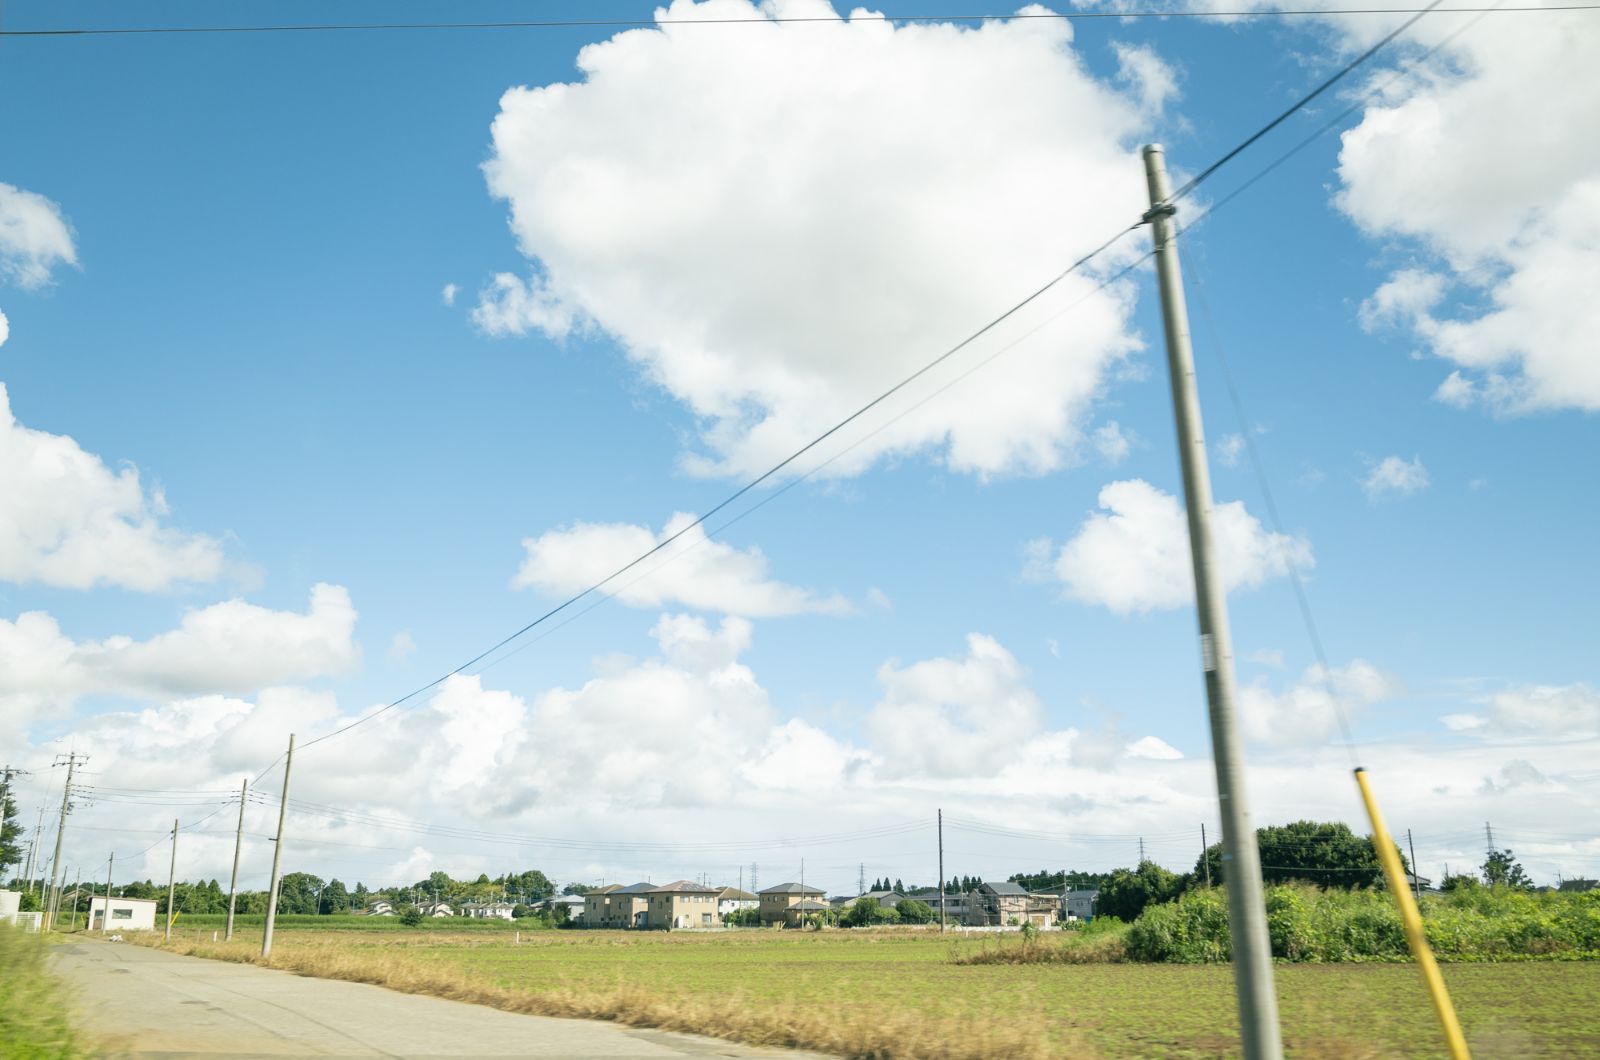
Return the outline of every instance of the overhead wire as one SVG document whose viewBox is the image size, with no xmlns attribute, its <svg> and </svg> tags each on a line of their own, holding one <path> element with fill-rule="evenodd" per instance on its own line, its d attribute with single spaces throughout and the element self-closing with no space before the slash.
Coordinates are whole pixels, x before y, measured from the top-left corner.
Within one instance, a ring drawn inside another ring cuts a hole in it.
<svg viewBox="0 0 1600 1060">
<path fill-rule="evenodd" d="M 610 30 L 668 27 L 804 24 L 845 25 L 860 23 L 886 23 L 890 24 L 1048 20 L 1070 22 L 1146 19 L 1180 19 L 1213 20 L 1252 18 L 1387 16 L 1427 12 L 1439 7 L 1436 3 L 1425 8 L 1409 7 L 1292 8 L 1212 10 L 1170 10 L 1156 9 L 1059 12 L 1047 11 L 934 15 L 861 13 L 851 15 L 699 18 L 570 19 L 463 21 L 158 26 L 64 27 L 0 30 L 0 38 L 74 38 L 132 36 L 241 35 L 418 31 L 601 29 Z M 1493 8 L 1504 13 L 1546 13 L 1600 10 L 1597 4 L 1538 4 Z M 1468 13 L 1491 10 L 1479 5 L 1455 6 L 1439 10 Z"/>
</svg>

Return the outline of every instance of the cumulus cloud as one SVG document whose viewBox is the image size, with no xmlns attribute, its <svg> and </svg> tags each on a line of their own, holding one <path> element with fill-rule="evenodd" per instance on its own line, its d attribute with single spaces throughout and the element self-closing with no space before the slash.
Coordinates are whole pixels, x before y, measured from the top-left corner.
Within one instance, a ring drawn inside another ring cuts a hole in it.
<svg viewBox="0 0 1600 1060">
<path fill-rule="evenodd" d="M 1263 678 L 1239 689 L 1239 711 L 1245 737 L 1259 742 L 1285 744 L 1324 742 L 1337 731 L 1337 711 L 1342 709 L 1351 720 L 1372 705 L 1401 694 L 1403 687 L 1397 677 L 1360 658 L 1343 666 L 1326 669 L 1319 665 L 1308 667 L 1298 681 L 1281 691 L 1274 691 Z"/>
<path fill-rule="evenodd" d="M 1182 607 L 1194 598 L 1185 511 L 1179 499 L 1139 479 L 1109 483 L 1098 495 L 1099 512 L 1091 513 L 1052 559 L 1048 542 L 1034 544 L 1033 575 L 1060 582 L 1066 596 L 1081 602 L 1103 606 L 1121 615 Z M 1302 538 L 1269 532 L 1238 501 L 1215 505 L 1212 514 L 1214 542 L 1223 585 L 1228 591 L 1259 586 L 1269 579 L 1287 574 L 1290 565 L 1303 570 L 1315 565 L 1310 543 Z"/>
<path fill-rule="evenodd" d="M 460 288 L 454 283 L 447 283 L 441 290 L 441 300 L 445 306 L 453 306 Z"/>
<path fill-rule="evenodd" d="M 1387 496 L 1407 497 L 1427 487 L 1430 482 L 1429 476 L 1418 456 L 1407 461 L 1398 456 L 1391 455 L 1372 465 L 1362 485 L 1370 501 L 1376 501 Z"/>
<path fill-rule="evenodd" d="M 395 634 L 391 640 L 387 655 L 390 661 L 397 662 L 402 662 L 415 652 L 416 646 L 413 637 L 407 629 Z"/>
<path fill-rule="evenodd" d="M 1342 141 L 1338 206 L 1371 236 L 1404 242 L 1427 262 L 1397 270 L 1362 307 L 1362 323 L 1404 325 L 1459 374 L 1439 398 L 1455 405 L 1478 403 L 1497 413 L 1512 414 L 1544 409 L 1600 409 L 1600 365 L 1588 338 L 1600 330 L 1600 305 L 1591 295 L 1600 285 L 1600 145 L 1570 130 L 1592 127 L 1600 113 L 1600 81 L 1593 76 L 1590 57 L 1600 50 L 1600 25 L 1589 19 L 1550 14 L 1525 21 L 1494 19 L 1446 44 L 1430 61 L 1384 89 Z M 1415 31 L 1420 43 L 1437 44 L 1460 23 L 1443 19 L 1419 23 Z M 1341 22 L 1356 47 L 1374 29 Z"/>
<path fill-rule="evenodd" d="M 883 756 L 883 767 L 889 775 L 973 776 L 995 771 L 1014 755 L 1014 749 L 1040 732 L 1044 708 L 1027 684 L 1025 670 L 1013 655 L 990 636 L 970 634 L 965 658 L 925 660 L 903 668 L 887 662 L 878 672 L 885 694 L 869 715 L 867 725 L 874 746 Z"/>
<path fill-rule="evenodd" d="M 41 195 L 0 181 L 0 281 L 7 281 L 29 290 L 45 286 L 57 265 L 77 265 L 77 258 L 71 232 L 57 204 Z"/>
<path fill-rule="evenodd" d="M 1240 433 L 1230 433 L 1221 437 L 1215 450 L 1218 462 L 1225 467 L 1231 468 L 1237 466 L 1239 459 L 1245 448 L 1245 439 Z"/>
<path fill-rule="evenodd" d="M 4 312 L 0 310 L 0 346 L 3 346 L 9 337 L 9 321 Z"/>
<path fill-rule="evenodd" d="M 1132 431 L 1125 431 L 1117 421 L 1109 421 L 1093 431 L 1092 438 L 1095 449 L 1106 463 L 1116 465 L 1126 458 L 1131 450 L 1133 438 Z"/>
<path fill-rule="evenodd" d="M 1499 691 L 1481 701 L 1482 711 L 1448 714 L 1440 720 L 1451 730 L 1489 736 L 1533 736 L 1553 738 L 1566 737 L 1582 738 L 1600 735 L 1600 693 L 1583 682 L 1563 686 L 1545 685 L 1521 685 Z"/>
<path fill-rule="evenodd" d="M 527 276 L 497 275 L 474 312 L 479 326 L 496 335 L 537 330 L 557 339 L 582 326 L 616 337 L 645 377 L 691 409 L 702 425 L 691 471 L 742 475 L 767 466 L 1018 299 L 1142 210 L 1137 146 L 1171 87 L 1153 53 L 1124 49 L 1124 83 L 1096 81 L 1078 54 L 1069 22 L 1045 19 L 905 26 L 865 17 L 832 23 L 745 25 L 737 35 L 670 25 L 624 32 L 578 53 L 579 82 L 510 89 L 494 122 L 487 185 L 510 206 L 512 229 L 532 265 Z M 1131 285 L 1095 291 L 1095 276 L 1075 276 L 979 345 L 1019 342 L 983 376 L 984 401 L 931 401 L 873 436 L 847 432 L 835 441 L 860 444 L 826 473 L 853 475 L 885 455 L 933 451 L 952 468 L 980 473 L 1041 472 L 1061 465 L 1082 441 L 1089 405 L 1118 361 L 1139 345 L 1130 325 Z M 826 0 L 676 0 L 661 11 L 673 20 L 834 15 Z M 925 394 L 972 363 L 967 359 L 923 378 Z M 1131 244 L 1102 260 L 1115 269 L 1138 252 Z M 1070 316 L 1023 336 L 1073 302 Z"/>
<path fill-rule="evenodd" d="M 24 612 L 13 623 L 0 618 L 0 731 L 20 732 L 37 719 L 62 713 L 81 697 L 94 694 L 151 699 L 191 696 L 204 693 L 242 692 L 345 671 L 359 659 L 353 636 L 356 614 L 345 588 L 320 583 L 313 589 L 306 613 L 275 611 L 235 599 L 187 612 L 178 628 L 143 641 L 117 635 L 101 641 L 75 641 L 62 632 L 55 618 L 44 612 Z"/>
<path fill-rule="evenodd" d="M 843 614 L 852 609 L 848 601 L 837 595 L 823 597 L 801 588 L 768 579 L 766 557 L 756 546 L 742 550 L 709 538 L 691 513 L 674 514 L 659 534 L 639 525 L 579 523 L 522 541 L 527 554 L 512 582 L 516 588 L 534 588 L 549 595 L 564 596 L 583 590 L 663 542 L 681 533 L 670 545 L 605 588 L 624 604 L 647 608 L 679 606 L 757 617 L 809 613 Z"/>
<path fill-rule="evenodd" d="M 223 558 L 219 542 L 207 536 L 185 533 L 162 525 L 168 509 L 161 491 L 145 491 L 136 468 L 129 466 L 113 473 L 98 456 L 84 451 L 73 438 L 26 428 L 15 420 L 4 383 L 0 383 L 0 498 L 0 580 L 81 589 L 107 585 L 146 591 L 161 589 L 181 581 L 208 582 L 219 575 Z"/>
</svg>

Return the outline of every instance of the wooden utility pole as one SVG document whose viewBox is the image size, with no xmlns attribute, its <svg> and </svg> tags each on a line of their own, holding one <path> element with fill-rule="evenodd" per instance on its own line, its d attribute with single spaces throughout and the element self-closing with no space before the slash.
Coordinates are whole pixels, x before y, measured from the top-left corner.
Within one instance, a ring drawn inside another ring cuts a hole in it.
<svg viewBox="0 0 1600 1060">
<path fill-rule="evenodd" d="M 1236 686 L 1224 588 L 1217 569 L 1210 522 L 1212 499 L 1184 293 L 1176 243 L 1175 215 L 1161 146 L 1151 144 L 1143 149 L 1150 205 L 1146 218 L 1151 225 L 1161 297 L 1171 393 L 1174 408 L 1186 505 L 1204 677 L 1222 823 L 1230 933 L 1244 1057 L 1248 1060 L 1277 1060 L 1283 1055 L 1257 840 L 1249 815 L 1241 742 L 1236 717 Z"/>
<path fill-rule="evenodd" d="M 170 941 L 173 923 L 175 916 L 175 876 L 176 846 L 179 828 L 179 821 L 175 818 L 172 833 L 172 840 L 169 870 L 169 884 L 167 902 L 167 912 L 164 939 Z"/>
<path fill-rule="evenodd" d="M 944 867 L 942 833 L 942 808 L 938 808 L 937 813 L 938 863 L 939 879 L 938 883 L 940 928 L 941 933 L 946 932 L 946 885 L 944 877 Z"/>
<path fill-rule="evenodd" d="M 53 764 L 58 766 L 65 763 L 67 770 L 54 853 L 52 858 L 50 887 L 46 894 L 46 913 L 44 919 L 44 931 L 53 930 L 60 898 L 58 881 L 61 874 L 61 854 L 66 820 L 71 807 L 72 781 L 76 766 L 81 761 L 87 761 L 87 756 L 72 752 L 65 756 L 58 756 Z"/>
<path fill-rule="evenodd" d="M 232 940 L 234 931 L 237 884 L 245 809 L 248 793 L 248 780 L 244 780 L 241 788 L 240 805 L 236 833 L 236 841 L 231 873 L 224 941 Z"/>
<path fill-rule="evenodd" d="M 288 743 L 280 806 L 280 813 L 274 849 L 261 954 L 263 958 L 270 957 L 279 895 L 281 858 L 285 834 L 285 828 L 295 737 L 291 733 Z"/>
</svg>

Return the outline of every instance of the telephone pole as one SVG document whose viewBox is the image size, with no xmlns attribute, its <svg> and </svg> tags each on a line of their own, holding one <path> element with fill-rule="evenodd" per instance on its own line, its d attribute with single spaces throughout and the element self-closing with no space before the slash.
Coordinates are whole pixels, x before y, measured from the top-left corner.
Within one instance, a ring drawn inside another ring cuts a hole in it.
<svg viewBox="0 0 1600 1060">
<path fill-rule="evenodd" d="M 942 934 L 946 931 L 946 885 L 944 877 L 944 867 L 942 833 L 942 807 L 937 812 L 938 862 L 939 882 L 938 880 L 940 930 Z"/>
<path fill-rule="evenodd" d="M 1226 890 L 1243 1052 L 1247 1060 L 1279 1060 L 1282 1049 L 1258 847 L 1249 813 L 1241 743 L 1236 716 L 1236 688 L 1225 594 L 1218 575 L 1210 522 L 1212 500 L 1187 314 L 1176 244 L 1175 215 L 1161 146 L 1152 144 L 1142 149 L 1151 208 L 1146 215 L 1152 229 L 1188 523 L 1202 660 L 1223 830 L 1223 856 L 1227 869 Z"/>
<path fill-rule="evenodd" d="M 1139 865 L 1142 865 L 1146 861 L 1145 854 L 1144 841 L 1141 836 L 1138 841 L 1139 849 Z"/>
<path fill-rule="evenodd" d="M 59 898 L 58 881 L 61 874 L 61 855 L 66 819 L 71 807 L 72 781 L 76 766 L 87 759 L 88 755 L 79 755 L 75 751 L 64 756 L 57 756 L 53 765 L 58 766 L 64 763 L 67 767 L 66 777 L 54 852 L 52 860 L 50 889 L 46 892 L 46 913 L 44 919 L 44 930 L 53 931 Z"/>
<path fill-rule="evenodd" d="M 284 838 L 286 817 L 295 738 L 292 733 L 289 737 L 283 780 L 278 827 L 275 842 L 261 955 L 265 958 L 270 956 L 280 887 L 280 869 Z"/>
<path fill-rule="evenodd" d="M 170 941 L 173 923 L 175 916 L 175 876 L 176 846 L 179 828 L 179 821 L 175 818 L 172 831 L 171 856 L 169 870 L 169 884 L 167 902 L 167 912 L 164 939 Z"/>
<path fill-rule="evenodd" d="M 105 904 L 102 914 L 101 933 L 105 933 L 109 925 L 113 870 L 114 866 L 114 851 L 108 856 L 108 867 Z M 92 930 L 92 901 L 91 904 L 90 921 L 88 926 Z"/>
<path fill-rule="evenodd" d="M 1489 822 L 1485 821 L 1486 847 L 1486 853 L 1492 855 L 1495 851 L 1495 846 L 1491 827 Z"/>
<path fill-rule="evenodd" d="M 1208 852 L 1209 848 L 1206 836 L 1206 827 L 1203 821 L 1201 824 L 1202 846 L 1202 863 L 1204 870 L 1206 885 L 1208 889 L 1212 886 Z"/>
<path fill-rule="evenodd" d="M 864 872 L 864 863 L 860 863 L 858 870 L 858 895 L 864 895 L 866 891 Z"/>
<path fill-rule="evenodd" d="M 27 890 L 30 895 L 33 893 L 39 848 L 39 842 L 42 837 L 42 824 L 45 808 L 41 805 L 36 820 L 36 827 L 30 842 L 26 874 L 28 883 Z"/>
<path fill-rule="evenodd" d="M 236 841 L 231 874 L 224 940 L 231 941 L 234 930 L 238 872 L 245 810 L 248 793 L 248 780 L 244 780 L 241 788 L 240 805 L 236 834 Z"/>
<path fill-rule="evenodd" d="M 1408 828 L 1406 833 L 1410 858 L 1410 866 L 1415 900 L 1420 903 L 1421 896 L 1420 887 L 1419 869 L 1417 864 L 1411 830 Z"/>
</svg>

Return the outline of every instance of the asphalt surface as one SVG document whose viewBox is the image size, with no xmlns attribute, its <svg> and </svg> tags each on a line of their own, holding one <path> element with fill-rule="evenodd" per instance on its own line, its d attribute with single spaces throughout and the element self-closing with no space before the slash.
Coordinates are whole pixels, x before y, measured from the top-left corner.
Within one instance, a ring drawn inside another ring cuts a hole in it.
<svg viewBox="0 0 1600 1060">
<path fill-rule="evenodd" d="M 97 1056 L 142 1058 L 330 1056 L 351 1057 L 534 1057 L 615 1058 L 726 1057 L 800 1060 L 808 1054 L 746 1047 L 691 1035 L 636 1029 L 609 1023 L 514 1014 L 490 1008 L 398 992 L 364 984 L 308 978 L 274 970 L 180 956 L 134 945 L 85 940 L 52 946 L 56 971 L 75 989 L 77 1026 L 90 1038 Z"/>
</svg>

